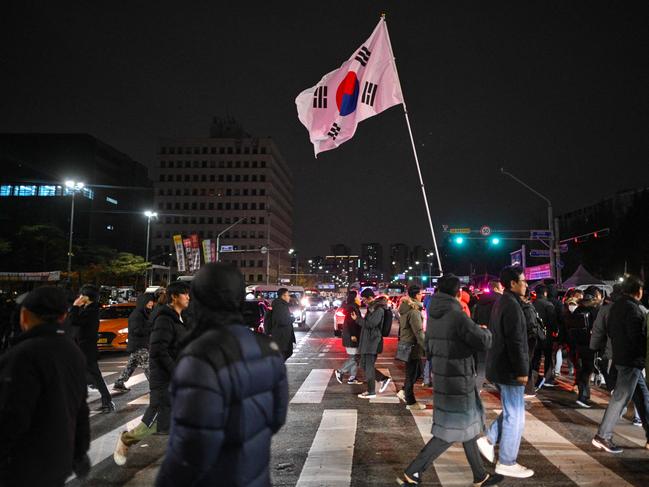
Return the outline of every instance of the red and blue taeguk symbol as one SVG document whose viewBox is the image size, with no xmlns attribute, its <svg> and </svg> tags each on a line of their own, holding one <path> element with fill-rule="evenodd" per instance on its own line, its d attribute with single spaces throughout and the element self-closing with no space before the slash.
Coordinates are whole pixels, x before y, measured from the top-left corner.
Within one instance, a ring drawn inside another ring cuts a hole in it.
<svg viewBox="0 0 649 487">
<path fill-rule="evenodd" d="M 336 94 L 336 101 L 339 112 L 341 116 L 345 116 L 354 112 L 356 108 L 359 92 L 359 82 L 355 72 L 350 71 L 339 85 Z"/>
</svg>

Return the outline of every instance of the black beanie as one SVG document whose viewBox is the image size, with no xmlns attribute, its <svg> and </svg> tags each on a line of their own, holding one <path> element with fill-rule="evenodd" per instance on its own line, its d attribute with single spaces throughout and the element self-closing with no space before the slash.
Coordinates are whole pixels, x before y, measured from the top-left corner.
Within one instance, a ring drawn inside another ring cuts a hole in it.
<svg viewBox="0 0 649 487">
<path fill-rule="evenodd" d="M 196 301 L 203 307 L 216 311 L 222 311 L 237 312 L 241 310 L 245 295 L 245 285 L 243 277 L 240 271 L 235 267 L 230 264 L 218 263 L 211 263 L 202 267 L 192 280 L 191 289 L 192 300 Z"/>
<path fill-rule="evenodd" d="M 41 317 L 57 317 L 66 313 L 68 306 L 65 292 L 61 289 L 53 286 L 44 286 L 35 289 L 28 294 L 22 302 L 22 307 Z"/>
</svg>

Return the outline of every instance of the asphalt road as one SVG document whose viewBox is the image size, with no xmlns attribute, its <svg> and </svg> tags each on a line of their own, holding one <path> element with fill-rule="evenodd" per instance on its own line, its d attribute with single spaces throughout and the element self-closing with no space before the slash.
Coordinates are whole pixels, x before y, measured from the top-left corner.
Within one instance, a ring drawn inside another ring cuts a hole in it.
<svg viewBox="0 0 649 487">
<path fill-rule="evenodd" d="M 432 390 L 416 386 L 415 394 L 428 408 L 424 411 L 409 411 L 395 398 L 396 390 L 403 383 L 404 369 L 393 360 L 397 338 L 387 337 L 385 351 L 379 358 L 377 368 L 387 370 L 394 380 L 385 393 L 370 401 L 356 397 L 366 386 L 339 384 L 332 373 L 346 357 L 339 339 L 333 336 L 333 312 L 308 312 L 306 330 L 296 330 L 298 343 L 294 354 L 287 363 L 291 403 L 286 424 L 273 440 L 271 466 L 273 485 L 309 487 L 366 486 L 396 485 L 395 478 L 416 455 L 430 436 L 433 397 Z M 592 396 L 597 405 L 591 410 L 576 409 L 570 379 L 560 378 L 560 388 L 542 390 L 536 398 L 527 401 L 526 425 L 518 461 L 536 471 L 535 476 L 525 480 L 507 479 L 501 485 L 557 486 L 588 485 L 645 487 L 649 485 L 649 450 L 644 449 L 644 431 L 622 418 L 618 424 L 615 439 L 625 450 L 621 455 L 611 455 L 597 450 L 589 443 L 605 410 L 608 397 L 605 392 L 595 389 Z M 113 396 L 119 410 L 115 413 L 91 416 L 93 469 L 84 486 L 152 486 L 165 450 L 167 438 L 163 436 L 150 437 L 132 449 L 126 467 L 118 467 L 113 463 L 112 452 L 117 436 L 129 421 L 134 425 L 147 406 L 148 383 L 138 369 L 131 381 L 135 382 L 130 392 Z M 425 474 L 421 485 L 471 485 L 471 475 L 461 447 L 453 447 L 436 461 Z M 102 354 L 100 365 L 109 387 L 126 361 L 126 354 Z M 486 390 L 482 395 L 489 421 L 497 416 L 500 406 L 496 393 Z M 97 406 L 99 396 L 94 392 L 89 399 Z M 74 478 L 67 485 L 81 485 Z"/>
</svg>

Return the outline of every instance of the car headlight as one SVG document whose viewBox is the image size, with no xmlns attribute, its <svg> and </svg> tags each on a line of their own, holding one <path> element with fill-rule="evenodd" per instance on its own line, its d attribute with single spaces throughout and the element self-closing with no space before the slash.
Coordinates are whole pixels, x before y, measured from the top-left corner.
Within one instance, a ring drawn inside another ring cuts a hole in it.
<svg viewBox="0 0 649 487">
<path fill-rule="evenodd" d="M 307 306 L 309 305 L 309 301 L 308 298 L 302 298 L 301 302 L 300 300 L 302 306 Z"/>
<path fill-rule="evenodd" d="M 301 311 L 297 310 L 292 312 L 293 317 L 298 318 L 301 316 Z"/>
<path fill-rule="evenodd" d="M 123 328 L 117 331 L 119 332 L 117 333 L 122 334 L 127 334 L 128 332 L 128 328 Z"/>
</svg>

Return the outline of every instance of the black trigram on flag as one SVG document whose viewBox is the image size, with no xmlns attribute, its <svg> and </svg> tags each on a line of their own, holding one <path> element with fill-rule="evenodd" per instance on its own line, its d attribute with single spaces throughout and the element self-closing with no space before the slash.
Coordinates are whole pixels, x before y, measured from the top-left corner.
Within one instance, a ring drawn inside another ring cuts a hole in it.
<svg viewBox="0 0 649 487">
<path fill-rule="evenodd" d="M 366 81 L 364 85 L 363 94 L 362 92 L 361 102 L 373 107 L 375 96 L 377 91 L 378 85 L 370 82 Z"/>
<path fill-rule="evenodd" d="M 355 60 L 357 60 L 362 66 L 366 66 L 367 63 L 370 57 L 371 53 L 365 46 L 363 46 L 356 55 Z"/>
<path fill-rule="evenodd" d="M 313 104 L 313 108 L 327 108 L 327 86 L 321 86 L 317 87 L 314 93 Z"/>
<path fill-rule="evenodd" d="M 333 140 L 335 140 L 339 133 L 341 129 L 339 125 L 337 123 L 333 123 L 333 124 L 330 130 L 327 135 L 331 137 L 332 137 Z"/>
</svg>

